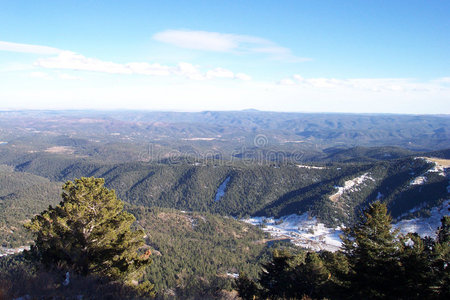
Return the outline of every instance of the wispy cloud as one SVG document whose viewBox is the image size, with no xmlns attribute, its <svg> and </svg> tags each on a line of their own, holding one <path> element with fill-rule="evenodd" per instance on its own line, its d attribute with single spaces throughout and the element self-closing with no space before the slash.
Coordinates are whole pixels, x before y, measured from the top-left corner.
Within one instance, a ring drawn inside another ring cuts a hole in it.
<svg viewBox="0 0 450 300">
<path fill-rule="evenodd" d="M 420 92 L 435 91 L 445 86 L 442 85 L 446 82 L 445 78 L 438 79 L 427 82 L 424 82 L 409 78 L 352 78 L 348 79 L 326 78 L 304 78 L 296 73 L 293 77 L 281 79 L 278 83 L 279 85 L 292 86 L 297 86 L 303 88 L 329 90 L 358 90 L 372 92 L 407 92 L 411 91 L 415 92 L 422 91 Z"/>
<path fill-rule="evenodd" d="M 249 75 L 241 73 L 237 73 L 221 68 L 217 68 L 210 70 L 203 70 L 199 67 L 186 62 L 181 62 L 173 66 L 164 65 L 157 63 L 140 62 L 118 63 L 103 60 L 95 58 L 91 58 L 75 52 L 39 45 L 24 44 L 0 41 L 0 51 L 5 51 L 46 55 L 53 55 L 50 57 L 41 57 L 34 62 L 33 66 L 48 69 L 53 69 L 96 72 L 112 74 L 133 74 L 155 76 L 179 76 L 194 80 L 201 80 L 218 78 L 243 80 L 246 81 L 252 79 Z M 41 72 L 33 72 L 28 75 L 34 78 L 51 78 L 48 74 Z M 77 77 L 66 74 L 58 77 L 61 79 L 80 79 Z M 23 65 L 19 70 L 25 70 L 30 69 L 31 65 L 23 69 Z M 8 68 L 2 71 L 10 71 L 15 69 Z"/>
<path fill-rule="evenodd" d="M 158 41 L 174 45 L 183 48 L 211 51 L 224 52 L 228 52 L 234 50 L 239 47 L 239 42 L 235 36 L 230 34 L 223 34 L 214 32 L 196 31 L 168 30 L 154 34 L 153 38 Z"/>
<path fill-rule="evenodd" d="M 63 50 L 51 47 L 38 45 L 25 44 L 9 42 L 4 41 L 0 41 L 0 51 L 18 52 L 23 53 L 29 53 L 45 55 L 52 55 L 61 53 Z"/>
<path fill-rule="evenodd" d="M 79 54 L 69 51 L 62 51 L 58 56 L 54 57 L 46 58 L 42 58 L 37 60 L 34 65 L 40 67 L 52 69 L 62 69 L 81 70 L 88 71 L 101 72 L 115 74 L 131 74 L 132 72 L 130 68 L 118 63 L 108 62 L 93 58 L 89 58 Z"/>
<path fill-rule="evenodd" d="M 86 57 L 80 54 L 69 51 L 63 51 L 54 57 L 44 58 L 39 58 L 33 66 L 50 69 L 62 69 L 80 71 L 87 71 L 114 74 L 132 74 L 156 76 L 180 76 L 194 80 L 199 80 L 219 78 L 225 78 L 243 80 L 250 80 L 251 76 L 241 73 L 237 73 L 221 68 L 217 68 L 207 71 L 202 71 L 199 66 L 184 62 L 180 62 L 175 66 L 169 66 L 156 63 L 151 64 L 146 62 L 133 62 L 124 64 L 105 61 L 99 59 Z"/>
<path fill-rule="evenodd" d="M 153 38 L 158 41 L 183 48 L 199 50 L 219 52 L 246 53 L 260 53 L 268 55 L 271 59 L 283 60 L 293 62 L 301 62 L 310 60 L 312 59 L 295 56 L 290 49 L 280 46 L 269 40 L 253 36 L 204 31 L 180 30 L 167 30 L 154 34 Z"/>
</svg>

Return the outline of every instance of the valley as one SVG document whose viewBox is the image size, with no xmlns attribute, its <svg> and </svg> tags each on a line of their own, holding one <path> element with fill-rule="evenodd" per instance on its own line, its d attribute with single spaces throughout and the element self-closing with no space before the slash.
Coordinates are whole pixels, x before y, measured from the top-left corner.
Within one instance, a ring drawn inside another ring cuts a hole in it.
<svg viewBox="0 0 450 300">
<path fill-rule="evenodd" d="M 254 277 L 258 275 L 259 264 L 267 261 L 273 249 L 336 251 L 340 249 L 342 229 L 353 224 L 367 205 L 378 200 L 386 204 L 400 232 L 414 231 L 422 235 L 433 235 L 443 215 L 448 215 L 449 177 L 450 138 L 442 127 L 450 125 L 449 117 L 376 116 L 281 114 L 258 112 L 210 112 L 190 114 L 167 113 L 109 112 L 58 112 L 27 111 L 23 112 L 0 112 L 0 140 L 6 141 L 0 145 L 0 189 L 1 223 L 0 238 L 2 254 L 10 254 L 30 245 L 33 237 L 21 226 L 36 214 L 60 201 L 60 190 L 63 182 L 82 177 L 103 177 L 107 187 L 115 190 L 119 198 L 126 202 L 126 209 L 137 218 L 136 227 L 146 231 L 146 247 L 151 251 L 154 263 L 146 275 L 162 293 L 190 296 L 194 293 L 213 293 L 214 288 L 231 289 L 233 278 L 243 271 Z M 397 134 L 389 128 L 369 126 L 384 123 L 388 118 L 402 129 L 402 137 L 391 138 Z M 420 129 L 423 135 L 416 139 L 417 127 L 425 123 L 429 129 Z M 353 130 L 361 137 L 348 135 Z"/>
</svg>

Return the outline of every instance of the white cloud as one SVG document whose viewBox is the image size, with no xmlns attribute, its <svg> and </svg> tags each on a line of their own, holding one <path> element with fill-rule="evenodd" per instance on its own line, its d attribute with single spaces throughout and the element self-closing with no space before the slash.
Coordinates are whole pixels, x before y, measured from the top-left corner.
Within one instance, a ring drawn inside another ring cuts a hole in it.
<svg viewBox="0 0 450 300">
<path fill-rule="evenodd" d="M 252 79 L 251 76 L 248 75 L 243 73 L 237 73 L 235 76 L 235 78 L 241 80 L 246 81 L 250 81 Z"/>
<path fill-rule="evenodd" d="M 216 68 L 212 70 L 211 70 L 206 73 L 207 78 L 235 78 L 235 76 L 233 72 L 229 70 L 221 68 Z"/>
<path fill-rule="evenodd" d="M 287 79 L 283 79 L 279 81 L 279 84 L 282 85 L 296 85 L 296 84 L 292 79 L 286 78 Z"/>
<path fill-rule="evenodd" d="M 244 73 L 239 73 L 235 75 L 232 71 L 221 68 L 217 68 L 204 72 L 201 71 L 199 67 L 185 62 L 181 62 L 176 66 L 170 66 L 162 65 L 157 63 L 151 64 L 144 62 L 135 62 L 122 64 L 104 61 L 98 59 L 85 57 L 86 56 L 69 51 L 63 51 L 55 57 L 43 58 L 37 60 L 33 66 L 51 69 L 60 69 L 97 72 L 113 74 L 132 74 L 156 76 L 169 76 L 174 75 L 183 77 L 194 80 L 199 80 L 219 78 L 224 78 L 244 80 L 249 80 L 252 78 Z"/>
<path fill-rule="evenodd" d="M 177 76 L 178 75 L 185 77 L 189 79 L 197 80 L 201 80 L 205 79 L 205 76 L 199 71 L 198 67 L 193 65 L 189 63 L 182 62 L 178 64 L 178 65 L 174 72 Z"/>
<path fill-rule="evenodd" d="M 326 78 L 305 78 L 295 73 L 291 78 L 286 78 L 279 81 L 278 84 L 283 85 L 293 85 L 304 88 L 312 89 L 335 90 L 357 90 L 371 92 L 395 92 L 418 91 L 429 91 L 436 90 L 442 86 L 445 82 L 445 80 L 435 80 L 427 82 L 421 82 L 413 79 L 405 78 L 352 78 L 348 79 Z"/>
<path fill-rule="evenodd" d="M 207 71 L 201 71 L 199 66 L 195 66 L 189 63 L 181 62 L 174 66 L 163 65 L 156 63 L 151 64 L 146 62 L 117 63 L 113 62 L 105 61 L 95 58 L 90 58 L 74 52 L 44 46 L 24 44 L 20 44 L 0 41 L 0 50 L 41 54 L 52 55 L 56 54 L 56 56 L 41 58 L 35 61 L 34 66 L 47 69 L 72 70 L 77 71 L 85 71 L 115 74 L 133 74 L 155 76 L 180 76 L 194 80 L 199 80 L 221 78 L 226 79 L 251 80 L 251 76 L 241 73 L 235 74 L 229 70 L 221 68 L 217 68 Z M 72 80 L 81 78 L 67 74 L 61 74 L 57 77 L 61 79 Z M 33 72 L 29 75 L 35 78 L 44 78 L 43 73 Z M 10 71 L 15 69 L 8 68 L 1 71 Z M 211 39 L 214 40 L 214 35 L 213 33 Z M 26 69 L 31 68 L 28 65 Z M 19 70 L 23 70 L 22 66 Z"/>
<path fill-rule="evenodd" d="M 280 46 L 273 42 L 262 38 L 252 36 L 233 34 L 228 34 L 216 32 L 185 30 L 167 30 L 154 34 L 153 38 L 158 41 L 183 48 L 208 51 L 221 52 L 250 53 L 260 53 L 269 55 L 272 59 L 283 60 L 294 62 L 301 62 L 311 60 L 308 58 L 304 58 L 295 56 L 290 49 Z"/>
<path fill-rule="evenodd" d="M 296 74 L 295 73 L 292 77 L 299 82 L 301 82 L 305 79 L 300 75 Z"/>
<path fill-rule="evenodd" d="M 124 65 L 111 62 L 107 62 L 100 60 L 92 58 L 88 58 L 80 54 L 75 53 L 70 51 L 62 51 L 59 55 L 55 57 L 38 59 L 34 65 L 45 68 L 56 69 L 65 69 L 78 70 L 100 72 L 116 74 L 130 74 L 133 72 Z"/>
<path fill-rule="evenodd" d="M 144 62 L 135 62 L 133 63 L 129 63 L 124 66 L 128 67 L 132 72 L 132 73 L 144 75 L 163 76 L 167 76 L 171 74 L 171 68 L 167 66 L 161 65 L 157 63 L 153 64 L 151 64 Z"/>
<path fill-rule="evenodd" d="M 25 44 L 9 42 L 4 41 L 0 41 L 0 51 L 18 52 L 23 53 L 27 53 L 40 54 L 47 55 L 58 54 L 62 52 L 63 50 L 51 47 L 38 45 Z"/>
<path fill-rule="evenodd" d="M 212 51 L 225 52 L 231 51 L 238 47 L 238 43 L 233 35 L 217 33 L 216 32 L 194 31 L 167 30 L 156 34 L 152 37 L 158 41 L 174 45 L 179 47 L 191 49 Z"/>
</svg>

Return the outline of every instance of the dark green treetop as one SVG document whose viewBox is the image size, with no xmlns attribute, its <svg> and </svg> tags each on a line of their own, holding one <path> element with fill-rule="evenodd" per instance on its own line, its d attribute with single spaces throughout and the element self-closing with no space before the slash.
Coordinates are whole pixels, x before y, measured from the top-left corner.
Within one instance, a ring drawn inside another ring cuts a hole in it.
<svg viewBox="0 0 450 300">
<path fill-rule="evenodd" d="M 343 241 L 343 251 L 349 262 L 350 268 L 349 277 L 351 284 L 351 289 L 359 294 L 354 298 L 363 297 L 367 299 L 392 298 L 396 297 L 397 284 L 400 280 L 395 276 L 400 276 L 401 268 L 399 256 L 402 246 L 396 231 L 393 231 L 391 223 L 392 219 L 388 213 L 386 205 L 378 201 L 369 205 L 357 223 L 352 227 L 345 230 L 345 234 L 341 237 Z"/>
<path fill-rule="evenodd" d="M 25 227 L 32 231 L 35 236 L 35 243 L 30 252 L 47 266 L 61 266 L 73 269 L 82 274 L 97 274 L 113 278 L 131 279 L 152 262 L 148 253 L 139 255 L 138 251 L 144 244 L 144 232 L 140 230 L 133 231 L 130 227 L 135 220 L 134 216 L 127 212 L 123 211 L 124 203 L 116 198 L 115 192 L 104 187 L 104 178 L 82 178 L 64 183 L 62 196 L 63 200 L 58 206 L 52 207 L 33 218 Z"/>
</svg>

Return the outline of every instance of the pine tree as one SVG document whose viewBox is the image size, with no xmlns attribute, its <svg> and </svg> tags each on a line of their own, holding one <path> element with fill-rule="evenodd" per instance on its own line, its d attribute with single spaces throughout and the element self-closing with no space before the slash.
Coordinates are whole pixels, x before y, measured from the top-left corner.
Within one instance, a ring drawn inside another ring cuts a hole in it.
<svg viewBox="0 0 450 300">
<path fill-rule="evenodd" d="M 431 267 L 432 266 L 433 256 L 432 254 L 435 244 L 434 240 L 430 238 L 422 238 L 416 233 L 410 233 L 403 237 L 402 240 L 403 247 L 400 255 L 402 272 L 401 281 L 397 282 L 398 286 L 402 288 L 402 297 L 405 299 L 427 299 L 431 298 L 433 293 L 431 288 L 433 281 L 434 273 Z"/>
<path fill-rule="evenodd" d="M 375 202 L 366 209 L 358 222 L 351 228 L 347 228 L 342 236 L 343 242 L 343 250 L 349 262 L 350 270 L 348 279 L 350 283 L 349 291 L 354 294 L 355 298 L 374 299 L 394 299 L 400 297 L 398 283 L 401 272 L 400 265 L 400 256 L 401 244 L 397 236 L 397 233 L 392 231 L 391 222 L 391 218 L 387 213 L 387 209 L 386 205 L 379 202 Z"/>
<path fill-rule="evenodd" d="M 262 295 L 264 299 L 290 298 L 294 296 L 295 290 L 295 285 L 293 267 L 291 263 L 294 258 L 293 255 L 286 251 L 275 250 L 273 253 L 272 260 L 262 266 L 263 270 L 261 274 L 258 282 L 262 287 Z"/>
<path fill-rule="evenodd" d="M 439 299 L 450 299 L 450 216 L 444 216 L 441 220 L 441 225 L 438 229 L 437 234 L 437 238 L 434 249 L 433 254 L 433 261 L 432 266 L 434 275 L 435 282 L 434 280 L 435 285 L 434 286 L 435 290 L 438 295 Z"/>
<path fill-rule="evenodd" d="M 450 243 L 450 216 L 444 216 L 441 220 L 441 226 L 438 228 L 437 233 L 437 242 L 441 243 L 442 244 L 446 243 L 446 244 Z"/>
<path fill-rule="evenodd" d="M 236 285 L 239 296 L 240 297 L 244 300 L 254 300 L 259 298 L 258 296 L 260 292 L 260 290 L 255 282 L 251 279 L 244 273 L 240 273 L 238 278 L 236 280 Z"/>
<path fill-rule="evenodd" d="M 133 231 L 129 228 L 135 220 L 134 216 L 127 212 L 123 211 L 124 203 L 116 198 L 115 192 L 104 187 L 104 179 L 84 177 L 73 182 L 69 181 L 64 184 L 62 196 L 63 200 L 58 206 L 52 207 L 33 218 L 25 227 L 32 231 L 35 236 L 35 243 L 31 250 L 31 254 L 47 266 L 63 266 L 85 275 L 90 274 L 97 274 L 115 279 L 119 278 L 130 279 L 137 275 L 147 266 L 151 263 L 150 253 L 139 254 L 138 250 L 144 243 L 144 233 L 140 230 Z"/>
<path fill-rule="evenodd" d="M 308 252 L 305 259 L 304 263 L 303 263 L 296 267 L 294 272 L 295 278 L 293 279 L 295 288 L 295 292 L 289 296 L 294 296 L 299 299 L 304 296 L 306 296 L 319 299 L 325 297 L 326 290 L 326 286 L 331 277 L 331 274 L 318 254 L 314 252 Z"/>
<path fill-rule="evenodd" d="M 320 257 L 329 273 L 329 277 L 327 281 L 323 284 L 320 290 L 323 296 L 329 299 L 342 299 L 345 294 L 349 284 L 347 280 L 348 275 L 349 271 L 349 266 L 348 261 L 345 255 L 341 251 L 333 252 L 323 251 L 320 253 Z"/>
</svg>

